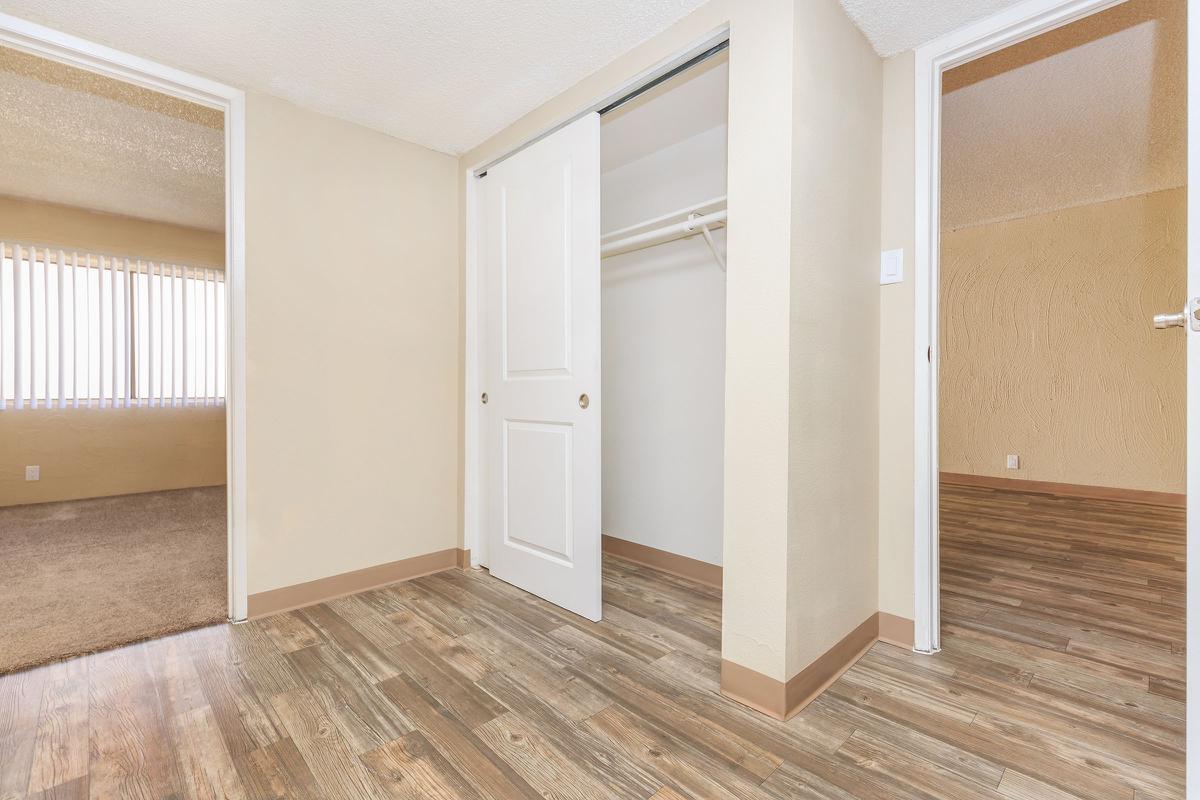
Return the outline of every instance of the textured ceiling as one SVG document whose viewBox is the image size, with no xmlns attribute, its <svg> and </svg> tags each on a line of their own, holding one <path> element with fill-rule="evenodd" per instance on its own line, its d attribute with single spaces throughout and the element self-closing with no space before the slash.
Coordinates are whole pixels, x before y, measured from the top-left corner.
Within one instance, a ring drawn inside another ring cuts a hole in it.
<svg viewBox="0 0 1200 800">
<path fill-rule="evenodd" d="M 887 57 L 903 52 L 1019 2 L 1019 0 L 840 0 L 849 16 L 866 36 L 879 55 Z"/>
<path fill-rule="evenodd" d="M 943 89 L 942 227 L 951 229 L 1175 187 L 1186 184 L 1186 4 L 1177 0 L 1133 0 L 946 72 Z"/>
<path fill-rule="evenodd" d="M 3 11 L 237 86 L 282 97 L 310 109 L 337 116 L 443 152 L 461 153 L 698 7 L 705 0 L 356 0 L 348 3 L 323 0 L 67 0 L 4 0 Z"/>
<path fill-rule="evenodd" d="M 0 194 L 27 198 L 212 230 L 224 227 L 224 145 L 222 113 L 7 48 L 0 48 Z"/>
</svg>

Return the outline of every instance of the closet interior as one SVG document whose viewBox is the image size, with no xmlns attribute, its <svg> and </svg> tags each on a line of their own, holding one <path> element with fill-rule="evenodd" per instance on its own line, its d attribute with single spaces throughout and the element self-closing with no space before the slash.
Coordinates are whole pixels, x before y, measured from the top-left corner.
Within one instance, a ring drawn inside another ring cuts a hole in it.
<svg viewBox="0 0 1200 800">
<path fill-rule="evenodd" d="M 601 116 L 601 175 L 602 453 L 602 529 L 607 550 L 653 557 L 659 566 L 684 564 L 672 555 L 703 563 L 691 566 L 719 579 L 723 540 L 723 452 L 727 209 L 726 195 L 728 51 L 722 51 Z"/>
</svg>

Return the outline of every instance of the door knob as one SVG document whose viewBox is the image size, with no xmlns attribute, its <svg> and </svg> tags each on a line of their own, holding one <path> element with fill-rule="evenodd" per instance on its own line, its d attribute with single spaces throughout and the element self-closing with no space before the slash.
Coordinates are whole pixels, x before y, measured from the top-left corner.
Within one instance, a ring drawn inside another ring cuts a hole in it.
<svg viewBox="0 0 1200 800">
<path fill-rule="evenodd" d="M 1153 320 L 1154 328 L 1159 329 L 1178 327 L 1190 327 L 1194 331 L 1200 331 L 1200 298 L 1192 298 L 1181 312 L 1173 313 L 1154 314 Z"/>
<path fill-rule="evenodd" d="M 579 401 L 579 405 L 581 409 L 587 409 L 590 404 L 590 400 L 587 394 L 580 394 Z"/>
<path fill-rule="evenodd" d="M 1174 327 L 1184 327 L 1187 323 L 1188 314 L 1186 310 L 1181 312 L 1156 314 L 1153 318 L 1153 324 L 1156 329 L 1164 329 Z"/>
</svg>

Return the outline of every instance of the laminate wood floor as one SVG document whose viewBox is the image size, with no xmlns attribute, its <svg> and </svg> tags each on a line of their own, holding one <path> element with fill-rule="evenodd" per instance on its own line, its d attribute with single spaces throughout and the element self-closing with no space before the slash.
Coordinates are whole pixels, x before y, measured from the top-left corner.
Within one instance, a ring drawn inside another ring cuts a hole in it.
<svg viewBox="0 0 1200 800">
<path fill-rule="evenodd" d="M 0 798 L 656 798 L 1055 798 L 1162 798 L 1183 796 L 1183 513 L 1170 509 L 948 487 L 944 497 L 944 652 L 931 658 L 879 643 L 814 703 L 787 724 L 773 721 L 718 695 L 720 597 L 714 590 L 620 560 L 605 559 L 605 621 L 594 626 L 481 573 L 451 571 L 237 626 L 216 626 L 0 677 Z"/>
</svg>

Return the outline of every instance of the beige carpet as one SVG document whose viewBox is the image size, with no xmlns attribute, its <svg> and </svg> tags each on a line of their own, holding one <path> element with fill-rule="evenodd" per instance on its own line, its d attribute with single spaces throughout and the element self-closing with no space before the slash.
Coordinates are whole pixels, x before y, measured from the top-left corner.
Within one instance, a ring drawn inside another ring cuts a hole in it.
<svg viewBox="0 0 1200 800">
<path fill-rule="evenodd" d="M 225 487 L 213 487 L 0 508 L 0 673 L 223 620 L 227 616 Z"/>
</svg>

